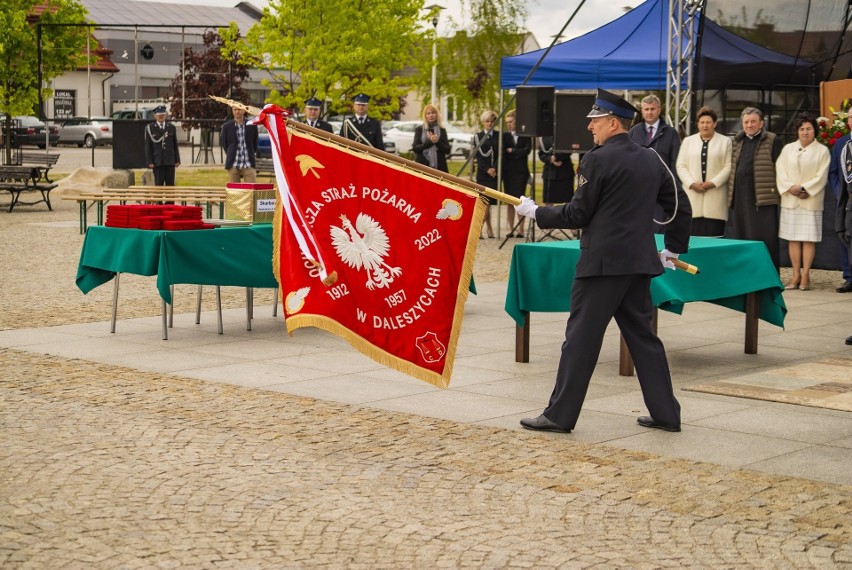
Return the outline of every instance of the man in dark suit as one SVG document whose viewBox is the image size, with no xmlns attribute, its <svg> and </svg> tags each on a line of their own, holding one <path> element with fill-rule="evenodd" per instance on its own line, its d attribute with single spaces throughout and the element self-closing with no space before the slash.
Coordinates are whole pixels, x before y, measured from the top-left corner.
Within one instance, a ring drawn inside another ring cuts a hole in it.
<svg viewBox="0 0 852 570">
<path fill-rule="evenodd" d="M 370 97 L 362 93 L 360 93 L 354 97 L 353 102 L 354 117 L 346 119 L 341 129 L 340 135 L 344 137 L 373 147 L 380 150 L 384 150 L 383 137 L 380 122 L 377 120 L 367 116 L 368 108 Z"/>
<path fill-rule="evenodd" d="M 320 129 L 333 134 L 333 129 L 331 124 L 319 118 L 322 104 L 322 101 L 315 97 L 311 97 L 305 101 L 305 106 L 304 111 L 305 119 L 304 123 L 312 127 Z"/>
<path fill-rule="evenodd" d="M 840 202 L 841 196 L 846 190 L 846 184 L 844 180 L 844 173 L 841 164 L 841 154 L 846 145 L 850 140 L 850 134 L 847 134 L 837 140 L 832 148 L 828 179 L 829 185 L 834 194 L 836 202 Z M 844 282 L 841 286 L 836 288 L 837 293 L 847 293 L 852 292 L 852 272 L 849 261 L 850 255 L 846 245 L 842 240 L 840 244 L 841 269 Z M 852 115 L 848 114 L 852 111 L 852 105 L 842 110 L 847 113 L 847 125 L 852 124 Z"/>
<path fill-rule="evenodd" d="M 654 149 L 663 159 L 670 170 L 676 173 L 676 162 L 681 143 L 680 137 L 675 129 L 665 123 L 661 118 L 661 101 L 656 95 L 648 95 L 641 100 L 641 107 L 642 121 L 631 128 L 629 132 L 630 140 L 642 146 Z M 654 218 L 661 221 L 663 214 L 661 209 L 657 207 L 654 214 Z M 663 233 L 664 228 L 658 224 L 654 228 L 655 233 Z"/>
<path fill-rule="evenodd" d="M 167 114 L 165 105 L 160 105 L 153 110 L 155 121 L 147 125 L 145 131 L 145 153 L 147 166 L 153 171 L 155 186 L 175 186 L 175 170 L 180 164 L 178 142 L 174 125 L 166 121 Z"/>
<path fill-rule="evenodd" d="M 256 182 L 257 175 L 256 170 L 256 154 L 258 146 L 258 129 L 256 125 L 245 123 L 245 112 L 243 108 L 235 106 L 232 110 L 234 119 L 225 123 L 221 128 L 220 137 L 220 144 L 226 153 L 225 168 L 228 173 L 228 182 L 237 183 L 241 182 L 252 183 Z"/>
<path fill-rule="evenodd" d="M 675 172 L 677 158 L 681 143 L 680 138 L 676 130 L 660 119 L 661 113 L 661 104 L 659 98 L 653 95 L 649 95 L 642 99 L 641 110 L 643 121 L 631 128 L 629 132 L 630 140 L 642 146 L 654 149 L 664 160 L 671 171 Z"/>
<path fill-rule="evenodd" d="M 836 215 L 835 228 L 840 239 L 846 246 L 850 261 L 852 265 L 852 143 L 847 139 L 839 154 L 839 179 L 841 187 Z M 844 342 L 848 345 L 852 345 L 852 336 L 848 336 Z"/>
<path fill-rule="evenodd" d="M 641 426 L 680 432 L 680 407 L 674 395 L 664 347 L 651 326 L 653 307 L 650 294 L 650 279 L 675 266 L 670 260 L 687 251 L 691 221 L 691 211 L 688 198 L 656 154 L 629 141 L 627 129 L 635 114 L 633 106 L 616 95 L 599 89 L 594 106 L 587 116 L 596 147 L 585 155 L 578 170 L 578 187 L 570 203 L 560 206 L 538 206 L 526 196 L 516 208 L 519 214 L 534 218 L 540 228 L 583 229 L 580 245 L 581 250 L 571 294 L 571 307 L 554 389 L 548 406 L 539 417 L 522 419 L 521 425 L 528 429 L 567 433 L 574 429 L 599 355 L 607 325 L 614 316 L 633 358 L 649 416 L 638 417 Z M 658 254 L 654 238 L 653 210 L 659 203 L 669 219 L 673 218 L 666 228 L 664 250 Z"/>
</svg>

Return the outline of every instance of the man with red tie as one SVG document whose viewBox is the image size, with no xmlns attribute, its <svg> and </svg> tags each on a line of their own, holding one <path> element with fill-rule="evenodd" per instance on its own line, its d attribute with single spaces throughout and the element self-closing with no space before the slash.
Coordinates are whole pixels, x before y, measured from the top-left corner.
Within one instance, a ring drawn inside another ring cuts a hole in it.
<svg viewBox="0 0 852 570">
<path fill-rule="evenodd" d="M 676 160 L 679 152 L 681 141 L 676 130 L 661 120 L 661 104 L 659 98 L 654 95 L 649 95 L 642 99 L 641 106 L 642 122 L 632 127 L 629 133 L 630 140 L 642 146 L 654 149 L 664 160 L 671 171 L 675 171 Z"/>
</svg>

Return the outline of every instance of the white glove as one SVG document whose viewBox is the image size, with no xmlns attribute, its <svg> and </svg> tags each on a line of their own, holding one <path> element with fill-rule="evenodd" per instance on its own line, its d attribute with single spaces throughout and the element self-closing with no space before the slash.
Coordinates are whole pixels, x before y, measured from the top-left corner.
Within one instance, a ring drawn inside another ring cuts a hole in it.
<svg viewBox="0 0 852 570">
<path fill-rule="evenodd" d="M 664 249 L 659 253 L 660 260 L 664 268 L 675 270 L 676 268 L 673 262 L 668 259 L 670 258 L 678 260 L 679 254 L 673 253 L 666 249 Z"/>
<path fill-rule="evenodd" d="M 521 196 L 521 204 L 514 206 L 516 211 L 519 216 L 523 216 L 535 219 L 535 212 L 538 207 L 534 201 L 526 196 Z"/>
</svg>

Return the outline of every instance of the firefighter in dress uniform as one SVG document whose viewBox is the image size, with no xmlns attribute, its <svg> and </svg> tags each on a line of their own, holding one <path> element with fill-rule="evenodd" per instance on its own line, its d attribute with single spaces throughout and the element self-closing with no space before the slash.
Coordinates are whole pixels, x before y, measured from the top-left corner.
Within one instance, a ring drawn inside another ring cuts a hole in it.
<svg viewBox="0 0 852 570">
<path fill-rule="evenodd" d="M 322 101 L 314 96 L 305 101 L 304 110 L 305 120 L 303 122 L 309 126 L 333 133 L 333 129 L 330 123 L 319 118 L 321 111 Z"/>
<path fill-rule="evenodd" d="M 353 98 L 354 117 L 345 120 L 340 132 L 341 136 L 373 147 L 380 150 L 384 150 L 384 144 L 380 121 L 367 116 L 368 108 L 370 97 L 362 93 L 360 93 Z"/>
<path fill-rule="evenodd" d="M 167 114 L 165 105 L 160 105 L 153 110 L 155 121 L 147 125 L 145 131 L 145 149 L 146 163 L 153 172 L 155 186 L 175 186 L 175 168 L 181 165 L 175 125 L 166 121 Z"/>
</svg>

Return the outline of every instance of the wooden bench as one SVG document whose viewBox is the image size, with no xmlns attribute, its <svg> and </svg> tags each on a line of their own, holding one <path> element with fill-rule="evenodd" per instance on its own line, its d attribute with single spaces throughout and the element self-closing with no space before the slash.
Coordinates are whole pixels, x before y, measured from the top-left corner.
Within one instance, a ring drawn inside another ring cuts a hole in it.
<svg viewBox="0 0 852 570">
<path fill-rule="evenodd" d="M 262 177 L 273 178 L 275 177 L 275 173 L 274 168 L 273 159 L 269 158 L 256 158 L 256 170 L 258 178 Z"/>
<path fill-rule="evenodd" d="M 111 202 L 125 203 L 130 202 L 159 203 L 170 202 L 184 204 L 207 204 L 207 218 L 211 217 L 213 204 L 219 204 L 219 218 L 224 217 L 224 205 L 226 198 L 226 189 L 221 187 L 161 186 L 135 186 L 127 188 L 99 188 L 95 190 L 90 187 L 86 188 L 66 188 L 63 193 L 62 200 L 74 200 L 78 202 L 80 207 L 80 234 L 86 233 L 87 224 L 88 201 L 97 206 L 97 223 L 102 226 L 104 218 L 104 204 Z"/>
<path fill-rule="evenodd" d="M 12 212 L 16 205 L 33 205 L 44 202 L 52 212 L 52 207 L 49 198 L 49 193 L 57 186 L 54 182 L 39 182 L 38 168 L 26 165 L 5 165 L 0 167 L 0 190 L 10 191 L 11 201 L 8 212 Z M 30 202 L 20 201 L 21 192 L 35 192 L 37 190 L 41 195 L 42 199 Z"/>
<path fill-rule="evenodd" d="M 20 152 L 20 161 L 22 165 L 38 167 L 38 177 L 34 182 L 41 182 L 42 180 L 48 183 L 54 182 L 48 176 L 50 170 L 57 162 L 60 156 L 59 154 L 55 154 L 35 152 Z"/>
</svg>

